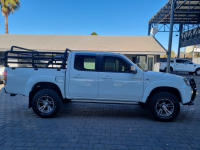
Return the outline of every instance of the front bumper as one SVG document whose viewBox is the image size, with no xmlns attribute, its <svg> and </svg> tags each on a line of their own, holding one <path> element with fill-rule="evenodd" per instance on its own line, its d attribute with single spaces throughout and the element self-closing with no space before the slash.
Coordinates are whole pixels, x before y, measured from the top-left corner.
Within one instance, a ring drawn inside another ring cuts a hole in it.
<svg viewBox="0 0 200 150">
<path fill-rule="evenodd" d="M 191 99 L 191 101 L 195 101 L 194 100 L 196 96 L 196 92 L 197 90 L 195 80 L 192 78 L 189 79 L 189 80 L 191 88 L 192 88 L 193 92 Z"/>
<path fill-rule="evenodd" d="M 184 104 L 185 105 L 193 105 L 193 101 L 195 100 L 197 90 L 195 80 L 192 78 L 188 78 L 190 84 L 191 92 L 192 92 L 190 101 Z"/>
</svg>

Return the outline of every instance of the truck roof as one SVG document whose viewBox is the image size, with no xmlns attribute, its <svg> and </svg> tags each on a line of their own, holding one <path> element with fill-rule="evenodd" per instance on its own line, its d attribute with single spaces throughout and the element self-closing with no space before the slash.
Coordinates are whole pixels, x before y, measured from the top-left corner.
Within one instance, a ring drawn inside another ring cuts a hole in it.
<svg viewBox="0 0 200 150">
<path fill-rule="evenodd" d="M 112 52 L 105 52 L 101 51 L 103 52 L 99 51 L 72 51 L 70 52 L 77 53 L 87 53 L 92 54 L 90 53 L 95 54 L 93 53 L 98 54 L 106 54 L 117 55 L 121 55 L 123 54 Z"/>
</svg>

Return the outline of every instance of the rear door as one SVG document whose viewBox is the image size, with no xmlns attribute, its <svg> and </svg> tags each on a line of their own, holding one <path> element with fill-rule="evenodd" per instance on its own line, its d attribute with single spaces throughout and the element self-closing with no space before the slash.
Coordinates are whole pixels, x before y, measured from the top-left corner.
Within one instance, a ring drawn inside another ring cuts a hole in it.
<svg viewBox="0 0 200 150">
<path fill-rule="evenodd" d="M 72 98 L 91 99 L 95 99 L 97 98 L 98 88 L 98 81 L 97 62 L 97 58 L 96 54 L 84 53 L 77 53 L 72 56 L 71 63 L 70 75 L 69 84 L 69 96 Z"/>
</svg>

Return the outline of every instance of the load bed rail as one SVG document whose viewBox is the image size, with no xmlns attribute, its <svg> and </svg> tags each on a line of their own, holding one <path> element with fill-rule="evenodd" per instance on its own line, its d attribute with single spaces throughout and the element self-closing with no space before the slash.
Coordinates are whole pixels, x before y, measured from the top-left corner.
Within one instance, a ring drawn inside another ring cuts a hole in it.
<svg viewBox="0 0 200 150">
<path fill-rule="evenodd" d="M 42 68 L 58 68 L 65 69 L 67 64 L 67 60 L 70 50 L 68 49 L 65 50 L 65 52 L 40 52 L 38 51 L 25 48 L 16 46 L 12 46 L 10 51 L 6 51 L 4 55 L 4 65 L 5 67 L 9 67 L 9 65 L 15 64 L 16 66 L 16 63 L 18 67 L 25 67 Z M 19 49 L 16 51 L 14 51 L 14 49 Z"/>
</svg>

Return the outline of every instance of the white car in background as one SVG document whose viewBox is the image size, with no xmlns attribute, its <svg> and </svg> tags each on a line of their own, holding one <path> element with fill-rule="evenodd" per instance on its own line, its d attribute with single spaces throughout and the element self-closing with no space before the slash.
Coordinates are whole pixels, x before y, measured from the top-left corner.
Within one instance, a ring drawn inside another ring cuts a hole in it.
<svg viewBox="0 0 200 150">
<path fill-rule="evenodd" d="M 173 58 L 172 60 L 171 58 L 170 65 L 170 74 L 173 71 L 178 71 L 189 72 L 187 73 L 192 74 L 194 73 L 198 76 L 200 76 L 200 64 L 196 64 L 191 61 L 187 59 L 179 58 Z M 167 62 L 161 62 L 160 65 L 160 69 L 161 73 L 162 71 L 166 72 L 167 64 Z"/>
</svg>

